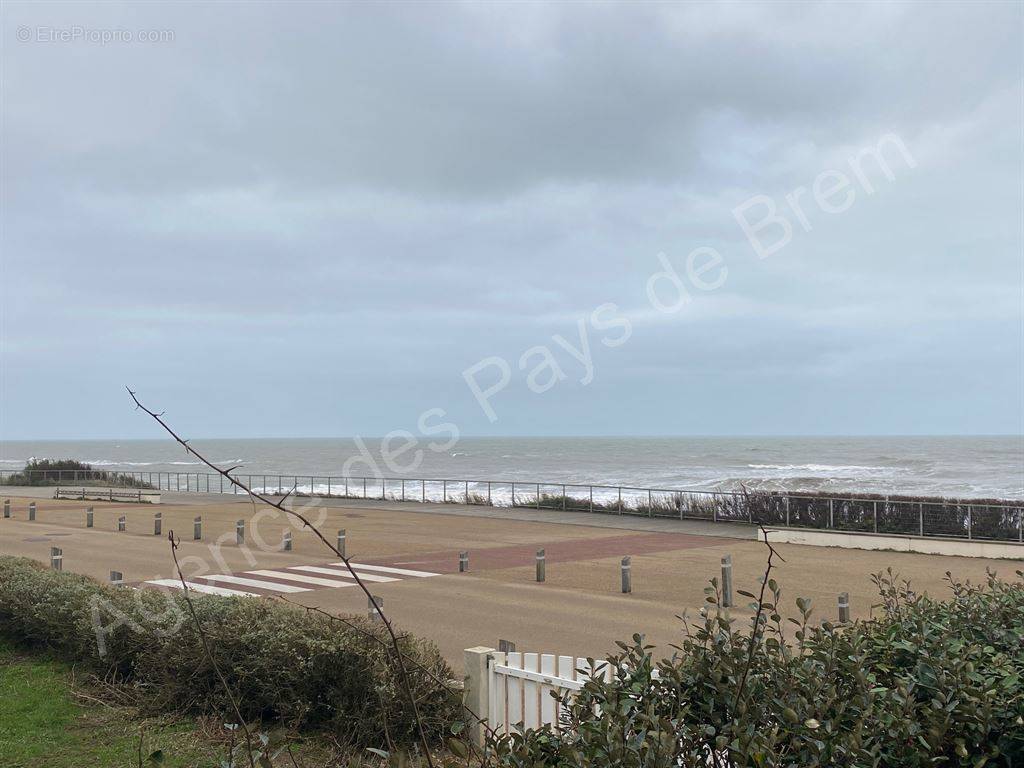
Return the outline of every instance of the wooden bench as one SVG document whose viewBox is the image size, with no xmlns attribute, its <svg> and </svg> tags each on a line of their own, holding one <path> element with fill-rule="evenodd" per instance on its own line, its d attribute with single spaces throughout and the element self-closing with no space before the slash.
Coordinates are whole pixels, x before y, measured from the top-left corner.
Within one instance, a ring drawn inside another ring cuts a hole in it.
<svg viewBox="0 0 1024 768">
<path fill-rule="evenodd" d="M 106 500 L 110 501 L 159 504 L 161 496 L 159 491 L 140 489 L 135 490 L 127 489 L 76 487 L 78 488 L 67 488 L 57 487 L 53 498 L 57 499 L 94 500 Z"/>
</svg>

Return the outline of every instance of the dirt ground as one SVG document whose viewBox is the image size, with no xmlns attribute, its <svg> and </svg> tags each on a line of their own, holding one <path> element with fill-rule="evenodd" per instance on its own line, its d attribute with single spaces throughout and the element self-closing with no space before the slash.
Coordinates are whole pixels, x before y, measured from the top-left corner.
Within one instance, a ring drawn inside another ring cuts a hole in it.
<svg viewBox="0 0 1024 768">
<path fill-rule="evenodd" d="M 722 556 L 732 555 L 735 589 L 755 592 L 765 567 L 767 548 L 757 541 L 661 530 L 655 531 L 501 518 L 432 510 L 354 505 L 306 510 L 331 542 L 345 528 L 347 553 L 374 578 L 373 592 L 383 598 L 385 611 L 403 628 L 434 641 L 458 670 L 463 649 L 509 639 L 524 651 L 599 656 L 615 649 L 615 642 L 638 632 L 665 651 L 680 635 L 679 613 L 699 611 L 709 579 L 719 574 Z M 366 598 L 348 582 L 335 557 L 310 532 L 292 524 L 283 513 L 233 500 L 207 504 L 133 504 L 37 499 L 37 520 L 27 522 L 28 498 L 10 497 L 13 519 L 0 519 L 0 554 L 27 556 L 48 563 L 51 546 L 63 548 L 63 568 L 105 581 L 112 570 L 121 571 L 129 584 L 176 578 L 166 535 L 171 530 L 181 539 L 180 558 L 189 582 L 220 590 L 239 590 L 254 594 L 285 599 L 339 613 L 366 613 Z M 848 591 L 853 617 L 869 616 L 877 595 L 870 574 L 892 567 L 921 591 L 940 596 L 948 593 L 944 582 L 946 570 L 961 579 L 982 580 L 988 567 L 1010 578 L 1023 562 L 803 546 L 782 544 L 777 550 L 784 559 L 773 574 L 782 587 L 784 609 L 795 616 L 795 597 L 812 597 L 817 618 L 835 618 L 837 594 Z M 620 557 L 632 557 L 633 593 L 620 593 Z M 546 582 L 535 582 L 535 551 L 546 549 Z M 192 542 L 193 518 L 202 516 L 204 540 Z M 245 545 L 235 544 L 235 521 L 246 520 Z M 458 552 L 469 551 L 469 573 L 458 573 Z M 736 595 L 735 615 L 749 615 L 745 598 Z M 284 531 L 293 533 L 293 551 L 281 551 Z M 85 507 L 94 507 L 94 529 L 85 528 Z M 162 513 L 162 535 L 154 536 L 154 512 Z M 116 532 L 118 516 L 127 517 L 127 532 Z"/>
</svg>

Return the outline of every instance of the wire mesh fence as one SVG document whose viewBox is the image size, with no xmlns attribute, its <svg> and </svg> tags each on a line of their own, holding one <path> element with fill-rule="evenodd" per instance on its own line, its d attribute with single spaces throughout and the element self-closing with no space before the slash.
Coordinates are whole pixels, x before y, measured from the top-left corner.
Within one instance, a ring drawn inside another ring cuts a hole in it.
<svg viewBox="0 0 1024 768">
<path fill-rule="evenodd" d="M 874 495 L 846 496 L 838 494 L 777 491 L 722 492 L 561 483 L 491 480 L 358 477 L 266 473 L 244 474 L 235 472 L 234 476 L 256 492 L 273 495 L 291 494 L 295 496 L 480 505 L 701 520 L 868 533 L 989 540 L 1024 543 L 1024 501 Z M 88 470 L 0 470 L 0 484 L 67 486 L 99 484 L 177 492 L 240 493 L 223 475 L 211 472 L 131 472 Z"/>
</svg>

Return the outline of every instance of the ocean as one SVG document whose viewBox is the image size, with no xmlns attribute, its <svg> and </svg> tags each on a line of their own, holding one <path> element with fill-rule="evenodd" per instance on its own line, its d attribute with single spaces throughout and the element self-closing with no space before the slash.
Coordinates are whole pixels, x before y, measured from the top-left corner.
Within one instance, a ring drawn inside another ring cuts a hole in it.
<svg viewBox="0 0 1024 768">
<path fill-rule="evenodd" d="M 400 453 L 404 440 L 400 438 L 388 445 L 386 461 L 380 439 L 364 438 L 365 451 L 351 439 L 216 439 L 192 441 L 195 448 L 222 467 L 240 464 L 242 474 L 394 477 L 583 484 L 690 490 L 761 489 L 931 495 L 965 498 L 1024 498 L 1024 438 L 1016 436 L 884 437 L 595 437 L 495 438 L 465 437 L 452 446 L 441 444 L 446 436 L 436 440 L 432 449 L 424 438 Z M 74 458 L 100 469 L 151 472 L 197 472 L 204 468 L 170 440 L 0 441 L 0 469 L 19 469 L 31 458 Z"/>
</svg>

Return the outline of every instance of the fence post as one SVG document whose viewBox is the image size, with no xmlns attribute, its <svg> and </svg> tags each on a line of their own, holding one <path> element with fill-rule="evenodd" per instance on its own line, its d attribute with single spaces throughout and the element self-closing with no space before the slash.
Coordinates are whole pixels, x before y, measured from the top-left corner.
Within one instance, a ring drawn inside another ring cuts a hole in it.
<svg viewBox="0 0 1024 768">
<path fill-rule="evenodd" d="M 342 558 L 346 558 L 346 529 L 339 529 L 337 536 L 337 548 Z"/>
<path fill-rule="evenodd" d="M 122 515 L 118 517 L 117 526 L 117 532 L 126 532 L 126 515 Z"/>
<path fill-rule="evenodd" d="M 8 499 L 4 501 L 3 514 L 4 519 L 10 519 L 11 513 L 10 500 Z"/>
<path fill-rule="evenodd" d="M 1019 542 L 1024 543 L 1024 508 L 1018 508 L 1018 538 Z"/>
<path fill-rule="evenodd" d="M 241 546 L 244 542 L 245 524 L 244 520 L 238 520 L 236 523 L 236 544 Z"/>
<path fill-rule="evenodd" d="M 469 571 L 469 558 L 468 551 L 459 551 L 459 572 L 462 573 Z"/>
<path fill-rule="evenodd" d="M 403 477 L 401 480 L 401 499 L 404 503 L 406 499 L 405 490 L 405 480 Z"/>
<path fill-rule="evenodd" d="M 425 493 L 425 479 L 421 479 L 421 503 L 425 503 L 426 502 Z"/>
<path fill-rule="evenodd" d="M 202 539 L 202 520 L 201 516 L 194 517 L 193 532 L 193 538 L 196 542 Z"/>
<path fill-rule="evenodd" d="M 546 556 L 545 549 L 538 549 L 536 555 L 536 582 L 544 582 L 546 577 Z"/>
<path fill-rule="evenodd" d="M 30 502 L 28 510 L 28 521 L 36 521 L 36 502 Z"/>
<path fill-rule="evenodd" d="M 650 488 L 648 491 L 648 517 L 653 517 L 653 508 L 652 491 Z"/>
<path fill-rule="evenodd" d="M 486 740 L 485 730 L 481 721 L 489 720 L 489 707 L 490 703 L 489 680 L 490 675 L 489 666 L 495 652 L 493 648 L 479 646 L 464 650 L 464 668 L 465 672 L 464 683 L 463 704 L 473 717 L 467 727 L 468 735 L 473 744 L 479 748 L 483 748 Z"/>
<path fill-rule="evenodd" d="M 536 508 L 540 510 L 540 487 L 539 483 L 536 487 L 536 494 L 535 498 L 536 502 Z"/>
<path fill-rule="evenodd" d="M 628 594 L 632 592 L 631 575 L 631 556 L 624 556 L 621 561 L 621 590 L 623 594 Z"/>
<path fill-rule="evenodd" d="M 919 535 L 923 537 L 924 535 L 924 526 L 923 503 L 919 501 Z"/>
<path fill-rule="evenodd" d="M 447 481 L 443 479 L 443 502 L 447 504 Z"/>
<path fill-rule="evenodd" d="M 592 484 L 589 488 L 589 510 L 592 514 L 594 510 L 593 503 L 593 487 Z"/>
<path fill-rule="evenodd" d="M 86 510 L 86 528 L 94 528 L 94 511 L 92 507 L 88 507 Z"/>
<path fill-rule="evenodd" d="M 972 505 L 968 504 L 967 507 L 967 520 L 968 540 L 972 539 L 973 519 L 973 514 Z"/>
<path fill-rule="evenodd" d="M 722 588 L 722 606 L 727 608 L 733 606 L 732 595 L 732 587 L 733 583 L 732 572 L 732 564 L 731 555 L 727 555 L 721 558 Z"/>
<path fill-rule="evenodd" d="M 382 621 L 382 616 L 381 609 L 384 603 L 383 598 L 375 595 L 368 598 L 368 616 L 371 620 Z"/>
<path fill-rule="evenodd" d="M 118 571 L 110 571 L 109 579 L 112 586 L 123 586 L 123 573 Z"/>
<path fill-rule="evenodd" d="M 488 506 L 493 506 L 492 500 L 491 489 L 491 481 L 487 481 L 487 492 Z"/>
<path fill-rule="evenodd" d="M 830 498 L 829 501 L 829 520 L 828 525 L 829 529 L 834 529 L 834 500 Z"/>
<path fill-rule="evenodd" d="M 565 511 L 566 509 L 566 487 L 563 483 L 562 488 L 562 510 Z"/>
<path fill-rule="evenodd" d="M 162 513 L 158 511 L 154 513 L 154 535 L 159 536 L 162 532 Z"/>
<path fill-rule="evenodd" d="M 850 621 L 849 594 L 845 592 L 838 594 L 838 618 L 840 624 L 845 624 Z"/>
<path fill-rule="evenodd" d="M 58 571 L 62 571 L 62 565 L 63 557 L 61 548 L 51 547 L 51 568 Z"/>
<path fill-rule="evenodd" d="M 876 499 L 873 503 L 873 532 L 876 533 L 878 532 L 878 503 Z"/>
<path fill-rule="evenodd" d="M 283 551 L 292 551 L 292 535 L 291 531 L 285 531 L 283 538 Z"/>
</svg>

